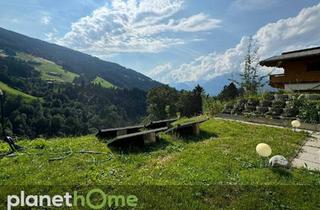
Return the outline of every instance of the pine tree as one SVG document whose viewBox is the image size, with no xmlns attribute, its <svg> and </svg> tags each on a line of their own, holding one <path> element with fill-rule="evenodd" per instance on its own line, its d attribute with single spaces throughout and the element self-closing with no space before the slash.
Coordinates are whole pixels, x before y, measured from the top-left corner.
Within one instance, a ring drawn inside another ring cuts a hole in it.
<svg viewBox="0 0 320 210">
<path fill-rule="evenodd" d="M 255 41 L 250 37 L 247 49 L 247 52 L 244 61 L 244 66 L 243 73 L 240 74 L 241 80 L 239 81 L 231 80 L 234 82 L 244 89 L 246 94 L 249 95 L 256 94 L 260 88 L 264 86 L 264 82 L 263 81 L 266 76 L 261 76 L 258 74 L 259 64 L 258 47 L 256 41 Z"/>
</svg>

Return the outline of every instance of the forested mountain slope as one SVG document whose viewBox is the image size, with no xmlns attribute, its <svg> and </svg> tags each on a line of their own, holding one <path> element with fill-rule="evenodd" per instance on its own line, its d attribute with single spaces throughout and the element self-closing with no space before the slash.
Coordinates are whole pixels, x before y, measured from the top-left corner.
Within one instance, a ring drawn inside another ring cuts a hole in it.
<svg viewBox="0 0 320 210">
<path fill-rule="evenodd" d="M 153 87 L 161 85 L 157 82 L 156 82 L 142 74 L 130 69 L 128 69 L 115 63 L 108 62 L 92 56 L 67 48 L 29 37 L 4 29 L 0 27 L 0 48 L 8 51 L 13 50 L 17 52 L 22 52 L 30 54 L 34 56 L 43 58 L 53 62 L 62 67 L 66 70 L 83 76 L 89 80 L 93 80 L 98 76 L 109 82 L 115 86 L 121 88 L 137 88 L 143 90 L 147 90 Z"/>
</svg>

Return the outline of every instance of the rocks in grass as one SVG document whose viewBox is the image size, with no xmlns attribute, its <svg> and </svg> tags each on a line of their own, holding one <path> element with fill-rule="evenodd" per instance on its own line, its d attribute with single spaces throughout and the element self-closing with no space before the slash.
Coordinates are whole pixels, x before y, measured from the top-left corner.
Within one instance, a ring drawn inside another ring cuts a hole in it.
<svg viewBox="0 0 320 210">
<path fill-rule="evenodd" d="M 249 99 L 245 105 L 245 112 L 248 113 L 254 113 L 256 111 L 256 107 L 259 105 L 259 101 L 255 99 Z"/>
<path fill-rule="evenodd" d="M 269 101 L 273 101 L 274 99 L 274 95 L 269 93 L 268 93 L 264 95 L 263 98 L 265 100 Z"/>
<path fill-rule="evenodd" d="M 269 107 L 272 105 L 272 101 L 268 100 L 260 100 L 259 106 L 256 107 L 256 113 L 260 115 L 263 115 L 269 111 Z"/>
<path fill-rule="evenodd" d="M 272 116 L 273 117 L 278 117 L 282 114 L 283 110 L 283 108 L 271 107 L 269 107 L 269 110 L 267 114 Z"/>
<path fill-rule="evenodd" d="M 241 99 L 239 100 L 235 103 L 231 112 L 231 114 L 237 115 L 242 114 L 245 108 L 246 101 L 245 99 Z"/>
<path fill-rule="evenodd" d="M 256 106 L 252 106 L 247 104 L 245 106 L 245 111 L 248 113 L 255 112 L 256 110 Z"/>
<path fill-rule="evenodd" d="M 302 94 L 297 98 L 300 99 L 315 100 L 320 100 L 320 94 Z"/>
<path fill-rule="evenodd" d="M 260 114 L 264 114 L 268 112 L 269 108 L 267 107 L 256 107 L 257 113 Z"/>
<path fill-rule="evenodd" d="M 286 101 L 278 100 L 276 100 L 272 102 L 272 107 L 277 108 L 285 108 L 286 104 Z"/>
<path fill-rule="evenodd" d="M 261 100 L 260 103 L 260 107 L 268 107 L 272 105 L 272 101 L 266 100 Z"/>
<path fill-rule="evenodd" d="M 283 111 L 282 117 L 283 116 L 284 117 L 294 118 L 299 114 L 299 110 L 297 108 L 293 107 L 288 107 L 290 108 L 285 108 Z"/>
<path fill-rule="evenodd" d="M 260 103 L 259 102 L 257 99 L 250 99 L 247 101 L 247 105 L 250 106 L 256 106 Z"/>
<path fill-rule="evenodd" d="M 274 96 L 275 100 L 284 101 L 288 100 L 289 98 L 290 97 L 286 94 L 275 94 Z"/>
<path fill-rule="evenodd" d="M 233 108 L 233 104 L 232 103 L 228 103 L 224 105 L 224 109 L 223 109 L 222 113 L 227 114 L 231 114 L 231 112 Z"/>
<path fill-rule="evenodd" d="M 289 168 L 290 166 L 289 162 L 284 156 L 280 155 L 276 155 L 272 157 L 271 157 L 269 161 L 269 166 L 275 168 Z"/>
</svg>

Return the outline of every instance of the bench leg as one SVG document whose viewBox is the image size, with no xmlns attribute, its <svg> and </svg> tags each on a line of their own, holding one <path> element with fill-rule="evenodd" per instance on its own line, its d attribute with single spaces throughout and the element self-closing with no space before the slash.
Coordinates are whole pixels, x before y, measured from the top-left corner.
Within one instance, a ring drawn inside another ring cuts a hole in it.
<svg viewBox="0 0 320 210">
<path fill-rule="evenodd" d="M 193 130 L 193 135 L 197 136 L 198 135 L 200 134 L 200 128 L 199 123 L 195 123 L 197 124 L 194 124 L 192 128 Z"/>
<path fill-rule="evenodd" d="M 145 145 L 155 143 L 156 141 L 156 134 L 154 133 L 147 133 L 149 134 L 144 134 L 143 137 L 144 143 Z"/>
</svg>

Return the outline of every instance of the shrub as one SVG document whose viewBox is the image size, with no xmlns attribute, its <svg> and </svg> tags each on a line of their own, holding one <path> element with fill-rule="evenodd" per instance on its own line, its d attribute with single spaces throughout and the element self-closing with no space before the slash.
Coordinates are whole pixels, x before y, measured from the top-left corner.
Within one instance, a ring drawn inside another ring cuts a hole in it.
<svg viewBox="0 0 320 210">
<path fill-rule="evenodd" d="M 205 113 L 210 116 L 215 116 L 216 114 L 221 113 L 224 107 L 224 103 L 219 100 L 211 99 L 207 99 L 205 102 L 204 109 L 205 107 Z"/>
<path fill-rule="evenodd" d="M 300 106 L 299 111 L 299 118 L 308 123 L 320 123 L 320 100 L 314 101 L 307 100 L 303 100 Z"/>
</svg>

